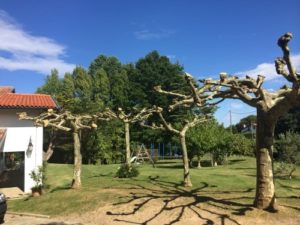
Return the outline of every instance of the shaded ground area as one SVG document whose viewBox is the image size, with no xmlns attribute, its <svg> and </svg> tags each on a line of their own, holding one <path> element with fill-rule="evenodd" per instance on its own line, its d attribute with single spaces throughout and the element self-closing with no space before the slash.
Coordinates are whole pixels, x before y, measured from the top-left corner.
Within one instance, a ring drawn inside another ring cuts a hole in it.
<svg viewBox="0 0 300 225">
<path fill-rule="evenodd" d="M 181 187 L 182 175 L 182 161 L 165 161 L 158 164 L 157 168 L 153 169 L 151 165 L 143 165 L 139 167 L 141 174 L 137 177 L 129 179 L 119 179 L 114 176 L 118 165 L 95 166 L 89 165 L 83 165 L 83 187 L 78 190 L 69 189 L 73 169 L 70 165 L 49 164 L 49 183 L 51 187 L 44 195 L 38 198 L 27 197 L 27 198 L 8 201 L 9 210 L 16 212 L 50 215 L 52 219 L 44 221 L 37 221 L 33 219 L 29 224 L 36 225 L 77 225 L 82 224 L 86 225 L 137 224 L 171 224 L 244 224 L 281 224 L 300 224 L 300 166 L 292 180 L 280 178 L 276 179 L 276 192 L 280 211 L 276 213 L 269 213 L 251 207 L 255 193 L 255 158 L 233 158 L 228 165 L 213 167 L 206 167 L 190 170 L 194 185 L 193 189 Z M 29 225 L 22 223 L 17 223 L 17 216 L 7 224 L 21 225 Z"/>
<path fill-rule="evenodd" d="M 216 224 L 227 225 L 234 224 L 238 225 L 243 224 L 292 224 L 300 224 L 299 207 L 280 206 L 280 212 L 275 214 L 254 209 L 247 202 L 252 201 L 254 192 L 250 189 L 244 191 L 220 192 L 213 192 L 209 190 L 210 188 L 209 184 L 203 182 L 201 187 L 190 191 L 175 183 L 159 181 L 157 177 L 149 177 L 150 182 L 153 184 L 153 188 L 146 187 L 139 185 L 134 188 L 109 190 L 118 193 L 126 191 L 127 195 L 120 198 L 120 202 L 102 207 L 90 213 L 85 213 L 72 218 L 82 223 L 101 224 L 138 224 L 142 225 L 159 224 L 196 224 L 211 225 Z M 287 210 L 290 213 L 286 214 Z"/>
</svg>

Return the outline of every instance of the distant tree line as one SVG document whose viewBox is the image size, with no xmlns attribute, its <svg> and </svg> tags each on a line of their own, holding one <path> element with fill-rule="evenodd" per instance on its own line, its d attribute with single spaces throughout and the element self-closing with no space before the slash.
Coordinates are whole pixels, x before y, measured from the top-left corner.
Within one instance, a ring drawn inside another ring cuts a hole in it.
<svg viewBox="0 0 300 225">
<path fill-rule="evenodd" d="M 47 76 L 43 85 L 37 89 L 37 93 L 51 94 L 61 109 L 70 111 L 75 114 L 92 114 L 102 111 L 107 107 L 116 111 L 121 107 L 125 113 L 130 113 L 133 109 L 147 107 L 155 105 L 162 107 L 165 113 L 174 99 L 155 91 L 154 87 L 159 85 L 162 89 L 175 91 L 181 93 L 186 93 L 189 89 L 184 80 L 183 66 L 178 63 L 173 63 L 165 56 L 161 56 L 157 51 L 153 51 L 134 63 L 123 64 L 115 57 L 101 55 L 92 61 L 88 69 L 79 66 L 74 69 L 72 73 L 66 73 L 63 77 L 59 77 L 59 72 L 55 69 Z M 224 163 L 227 156 L 232 153 L 249 155 L 253 152 L 251 143 L 239 135 L 233 135 L 215 121 L 210 123 L 199 124 L 187 132 L 187 142 L 189 161 L 192 166 L 192 159 L 196 156 L 198 160 L 198 168 L 202 156 L 207 153 L 212 153 L 212 165 Z M 80 138 L 82 143 L 81 150 L 84 163 L 105 164 L 124 162 L 124 153 L 125 149 L 124 140 L 125 136 L 122 121 L 118 120 L 112 120 L 108 122 L 102 122 L 99 129 L 82 132 Z M 54 148 L 54 152 L 49 161 L 73 163 L 73 153 L 72 135 L 61 131 L 56 131 L 54 137 L 51 129 L 46 129 L 44 150 L 48 148 L 50 142 Z M 139 144 L 144 143 L 148 147 L 153 143 L 169 143 L 180 146 L 180 142 L 169 133 L 159 130 L 143 129 L 137 124 L 133 124 L 130 130 L 131 142 Z M 164 118 L 178 127 L 182 119 L 190 117 L 186 110 L 177 110 L 175 115 L 164 114 Z M 229 143 L 242 143 L 238 147 Z M 211 108 L 206 110 L 212 113 L 216 110 Z M 218 138 L 222 136 L 228 138 Z"/>
<path fill-rule="evenodd" d="M 157 51 L 153 51 L 135 63 L 123 64 L 115 57 L 110 57 L 101 55 L 92 61 L 88 69 L 79 66 L 74 69 L 72 73 L 66 73 L 63 77 L 59 77 L 58 71 L 54 69 L 51 74 L 46 77 L 44 85 L 38 88 L 37 93 L 43 93 L 52 95 L 62 109 L 67 110 L 75 114 L 100 112 L 107 107 L 116 110 L 121 107 L 127 113 L 131 112 L 133 107 L 137 108 L 150 107 L 153 105 L 166 106 L 171 102 L 171 99 L 156 92 L 152 87 L 160 85 L 167 90 L 174 89 L 180 92 L 184 92 L 188 88 L 184 85 L 183 71 L 183 67 L 177 63 L 171 63 L 169 59 L 165 56 L 161 56 Z M 114 163 L 122 161 L 124 156 L 123 152 L 125 148 L 124 143 L 124 133 L 121 121 L 115 120 L 106 123 L 101 123 L 101 129 L 81 133 L 83 162 L 88 163 Z M 162 142 L 171 142 L 171 136 L 161 131 L 142 129 L 137 125 L 133 125 L 131 131 L 132 141 L 146 144 Z M 55 150 L 53 156 L 49 161 L 72 162 L 72 136 L 58 131 L 59 135 L 55 135 Z M 46 150 L 51 138 L 51 130 L 48 129 L 46 136 L 45 148 Z"/>
</svg>

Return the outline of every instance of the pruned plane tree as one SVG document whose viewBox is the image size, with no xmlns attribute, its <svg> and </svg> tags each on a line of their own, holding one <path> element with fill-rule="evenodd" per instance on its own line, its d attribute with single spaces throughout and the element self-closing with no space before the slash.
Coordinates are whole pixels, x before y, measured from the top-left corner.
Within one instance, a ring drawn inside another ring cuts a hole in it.
<svg viewBox="0 0 300 225">
<path fill-rule="evenodd" d="M 187 187 L 192 187 L 192 184 L 190 176 L 189 168 L 188 151 L 186 141 L 186 134 L 189 129 L 195 126 L 200 123 L 202 123 L 210 119 L 210 115 L 209 114 L 205 115 L 195 115 L 189 116 L 192 118 L 187 118 L 183 120 L 183 122 L 180 127 L 176 126 L 176 124 L 173 124 L 167 120 L 163 114 L 163 108 L 157 106 L 153 106 L 153 108 L 154 112 L 158 115 L 159 119 L 159 124 L 154 123 L 148 124 L 144 120 L 141 124 L 141 126 L 152 129 L 157 129 L 166 131 L 178 137 L 180 141 L 182 152 L 183 162 L 184 168 L 183 181 L 183 185 Z M 155 89 L 166 94 L 176 96 L 176 94 L 171 92 L 167 92 L 162 90 L 161 89 L 156 87 Z"/>
<path fill-rule="evenodd" d="M 292 33 L 288 32 L 279 38 L 277 43 L 283 52 L 283 56 L 276 59 L 275 64 L 276 72 L 285 78 L 289 85 L 285 85 L 276 92 L 271 92 L 263 88 L 265 76 L 259 73 L 256 79 L 249 76 L 242 78 L 239 76 L 231 76 L 224 73 L 220 73 L 219 80 L 210 79 L 200 80 L 199 88 L 195 86 L 191 75 L 186 74 L 185 78 L 191 89 L 193 95 L 186 95 L 176 94 L 178 100 L 169 108 L 172 109 L 184 105 L 190 105 L 194 104 L 203 105 L 209 102 L 216 104 L 226 99 L 238 99 L 250 106 L 255 107 L 257 112 L 256 159 L 257 172 L 256 177 L 256 193 L 254 202 L 254 206 L 261 209 L 276 210 L 276 202 L 273 171 L 273 156 L 274 130 L 277 120 L 290 109 L 296 106 L 300 105 L 300 75 L 293 66 L 290 57 L 290 51 L 288 44 L 292 37 Z M 176 93 L 171 93 L 175 96 Z"/>
<path fill-rule="evenodd" d="M 74 166 L 72 184 L 72 188 L 81 188 L 81 170 L 82 160 L 81 149 L 80 134 L 81 130 L 86 129 L 97 129 L 97 120 L 110 120 L 101 113 L 93 115 L 75 115 L 68 111 L 60 112 L 56 112 L 50 108 L 48 111 L 41 114 L 37 116 L 30 116 L 25 112 L 19 113 L 19 120 L 29 120 L 33 121 L 36 126 L 48 127 L 52 127 L 53 129 L 68 132 L 72 132 L 73 137 L 74 153 Z"/>
<path fill-rule="evenodd" d="M 103 116 L 110 119 L 118 119 L 124 123 L 125 137 L 125 147 L 126 145 L 125 154 L 125 163 L 129 165 L 130 163 L 131 154 L 130 143 L 130 124 L 133 124 L 142 121 L 147 120 L 149 116 L 151 116 L 154 111 L 153 109 L 149 108 L 143 108 L 139 110 L 135 108 L 131 109 L 130 113 L 126 113 L 123 109 L 119 107 L 116 112 L 108 108 L 103 112 Z"/>
</svg>

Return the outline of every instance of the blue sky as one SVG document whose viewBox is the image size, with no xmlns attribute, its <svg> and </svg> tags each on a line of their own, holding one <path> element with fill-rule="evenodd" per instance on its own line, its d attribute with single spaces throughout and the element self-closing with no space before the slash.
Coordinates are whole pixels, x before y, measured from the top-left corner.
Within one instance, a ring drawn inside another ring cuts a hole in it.
<svg viewBox="0 0 300 225">
<path fill-rule="evenodd" d="M 277 38 L 288 30 L 294 34 L 294 39 L 290 44 L 293 54 L 293 61 L 299 70 L 300 64 L 300 0 L 294 0 L 251 0 L 246 1 L 234 0 L 221 1 L 213 0 L 208 1 L 192 0 L 116 0 L 104 1 L 80 0 L 72 1 L 46 0 L 42 1 L 32 0 L 21 1 L 17 0 L 0 0 L 0 85 L 13 85 L 18 93 L 32 93 L 43 84 L 45 77 L 54 67 L 59 69 L 61 75 L 70 70 L 76 65 L 88 67 L 89 63 L 100 54 L 116 56 L 124 63 L 133 62 L 144 56 L 152 50 L 158 50 L 160 54 L 168 56 L 173 62 L 179 61 L 184 67 L 186 71 L 199 78 L 210 77 L 217 77 L 220 72 L 247 74 L 254 75 L 261 73 L 268 77 L 264 87 L 270 90 L 275 90 L 283 84 L 281 78 L 275 74 L 273 64 L 274 59 L 282 54 L 276 44 Z M 220 122 L 229 125 L 229 109 L 232 113 L 233 124 L 256 110 L 238 101 L 228 101 L 221 105 L 216 115 Z"/>
</svg>

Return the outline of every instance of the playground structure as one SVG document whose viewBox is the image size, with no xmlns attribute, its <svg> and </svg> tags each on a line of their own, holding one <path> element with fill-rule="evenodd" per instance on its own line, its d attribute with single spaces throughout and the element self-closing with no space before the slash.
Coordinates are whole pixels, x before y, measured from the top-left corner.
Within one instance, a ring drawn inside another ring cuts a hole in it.
<svg viewBox="0 0 300 225">
<path fill-rule="evenodd" d="M 147 150 L 144 144 L 141 145 L 139 145 L 136 153 L 136 156 L 132 157 L 130 162 L 133 163 L 133 162 L 136 163 L 144 163 L 146 161 L 151 162 L 153 166 L 154 167 L 155 167 L 153 157 L 152 159 L 151 153 L 150 155 L 148 148 Z"/>
<path fill-rule="evenodd" d="M 170 143 L 166 144 L 164 143 L 160 143 L 154 144 L 156 143 L 151 143 L 149 148 L 147 148 L 145 144 L 137 144 L 133 146 L 134 151 L 133 152 L 134 156 L 132 155 L 131 159 L 131 163 L 141 163 L 150 162 L 154 165 L 155 162 L 159 160 L 170 159 L 178 159 L 182 158 L 181 151 L 181 150 L 177 145 L 173 145 L 173 147 Z"/>
<path fill-rule="evenodd" d="M 177 145 L 173 145 L 170 143 L 166 144 L 164 143 L 160 143 L 154 144 L 156 143 L 151 143 L 150 148 L 152 157 L 157 158 L 157 160 L 162 159 L 181 159 L 182 157 L 182 153 L 181 148 Z"/>
</svg>

